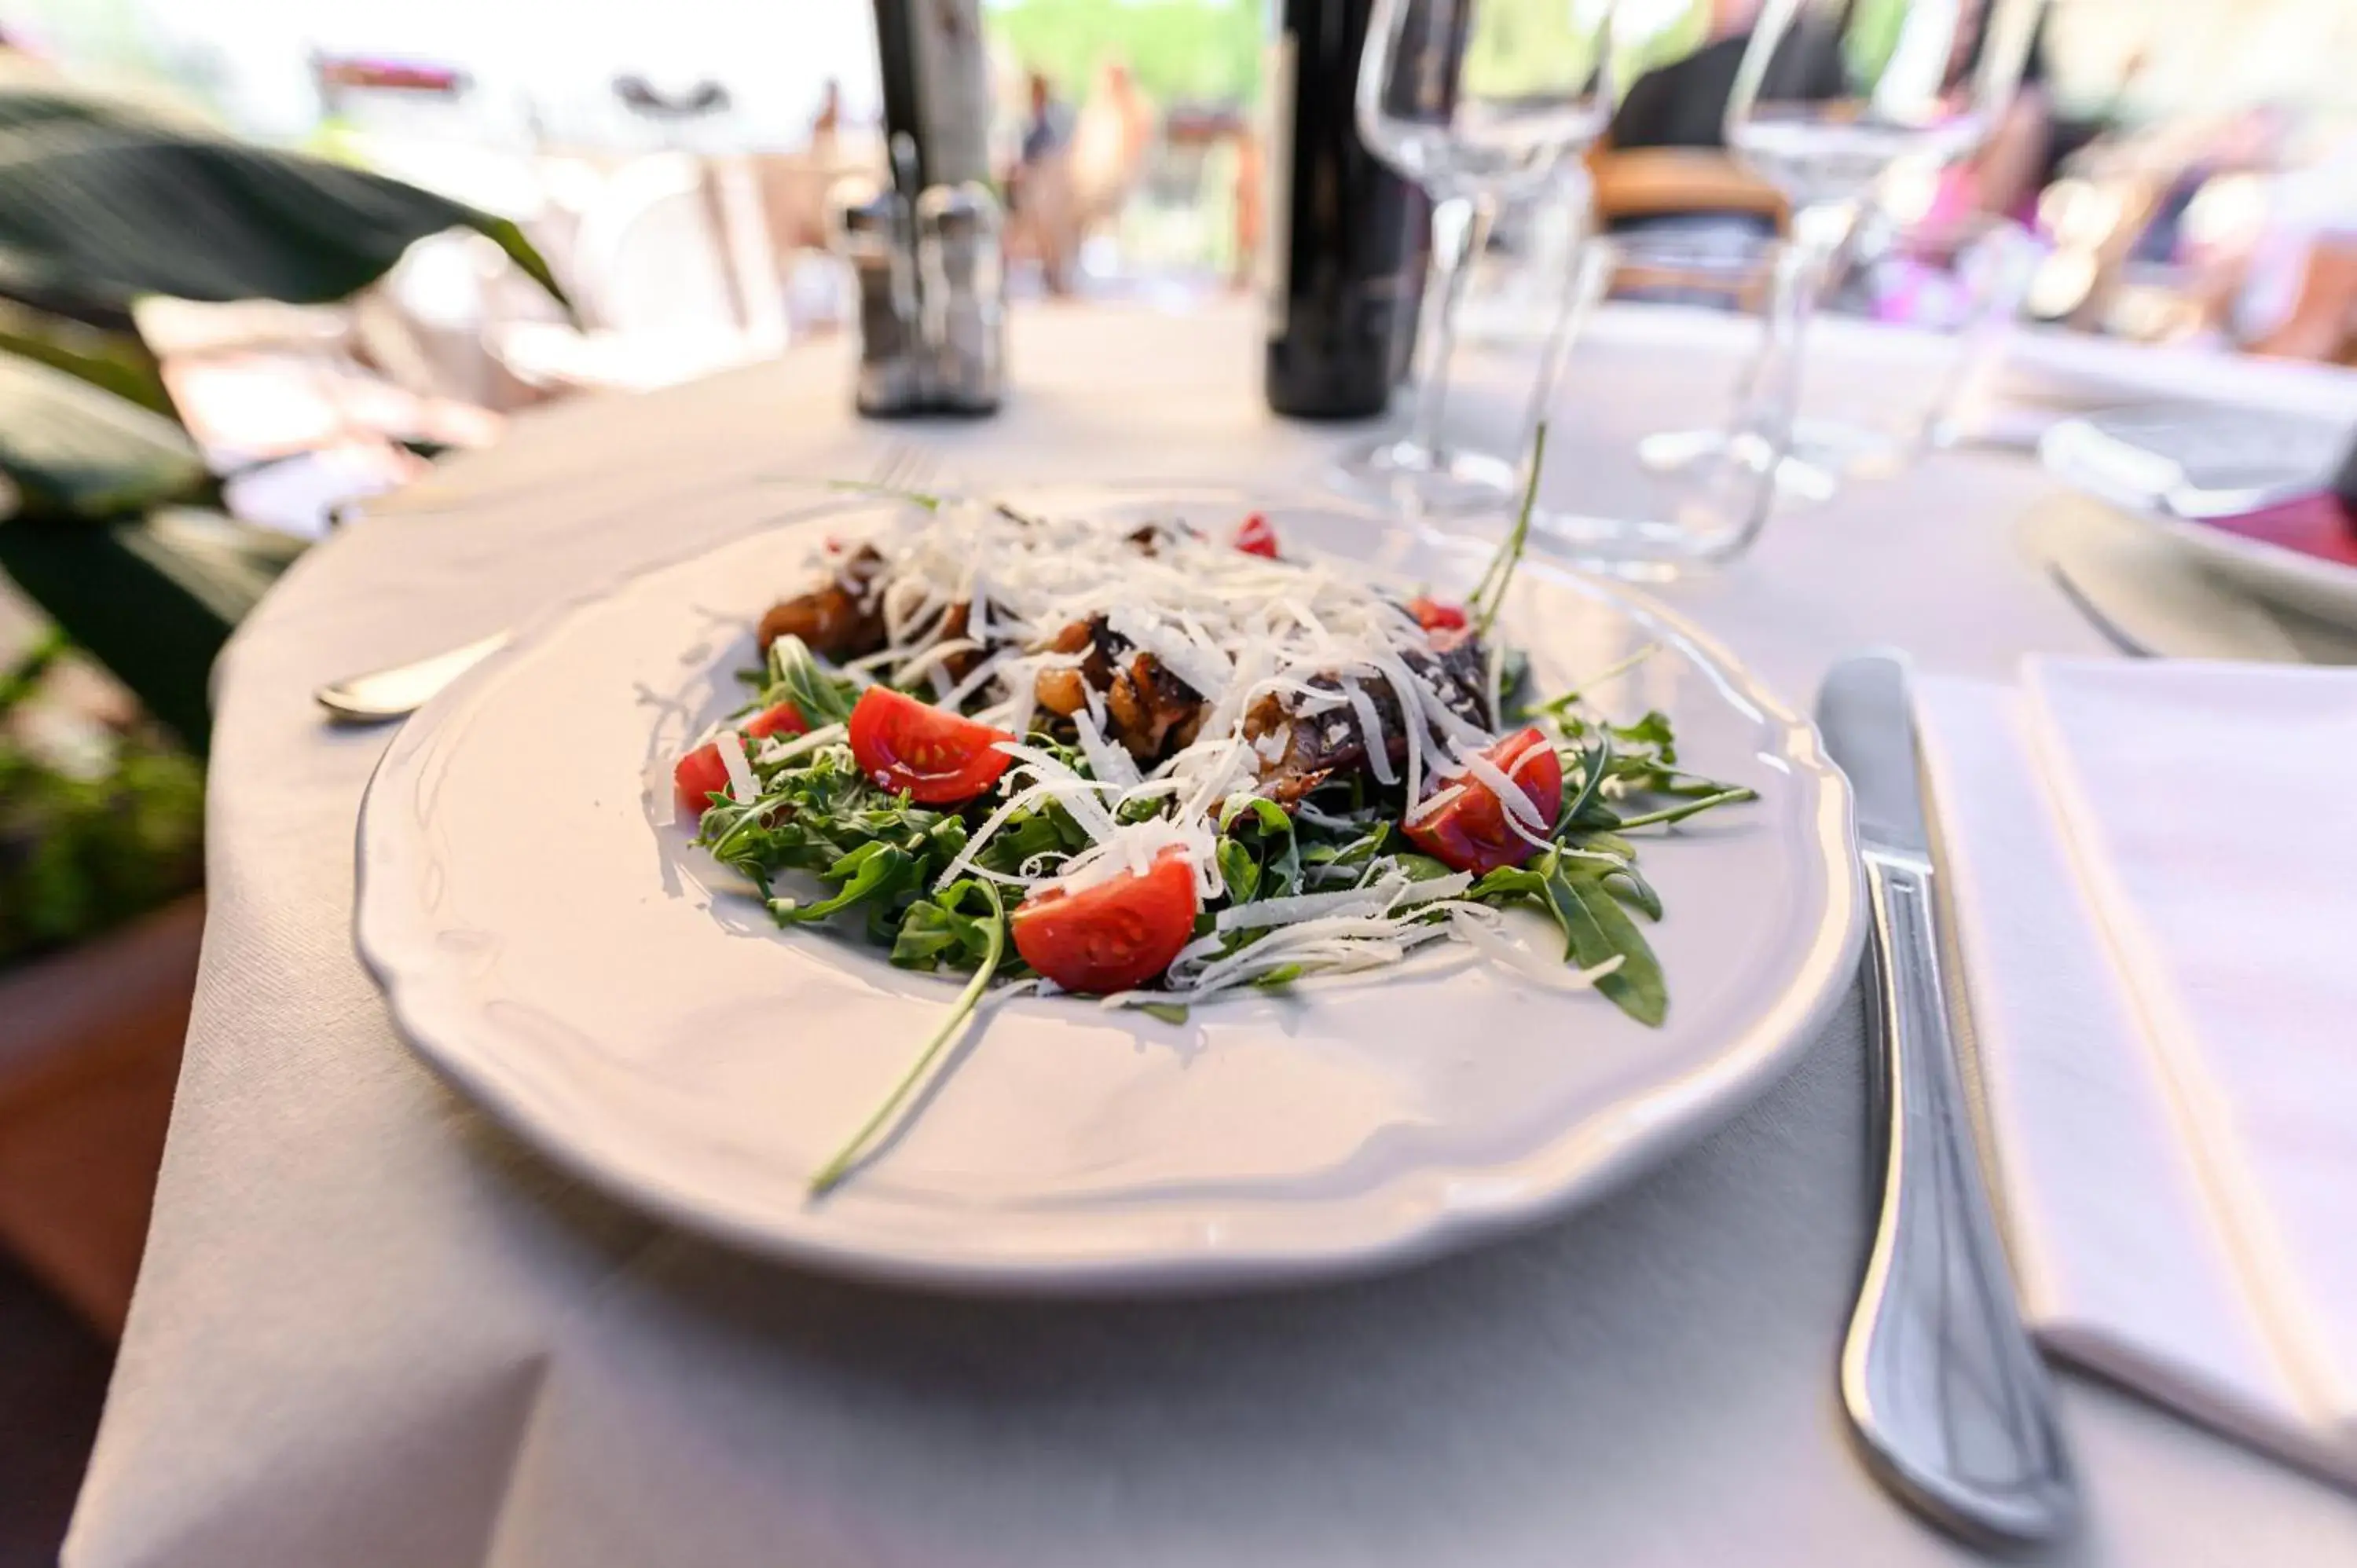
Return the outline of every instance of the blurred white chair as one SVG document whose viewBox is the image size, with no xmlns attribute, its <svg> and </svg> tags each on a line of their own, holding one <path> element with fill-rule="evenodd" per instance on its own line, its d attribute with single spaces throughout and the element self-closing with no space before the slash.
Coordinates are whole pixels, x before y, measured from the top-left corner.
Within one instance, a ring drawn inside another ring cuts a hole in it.
<svg viewBox="0 0 2357 1568">
<path fill-rule="evenodd" d="M 488 337 L 499 360 L 522 381 L 549 390 L 640 389 L 669 384 L 778 354 L 789 337 L 780 276 L 755 171 L 745 158 L 704 160 L 674 152 L 634 159 L 616 169 L 581 214 L 569 269 L 587 329 L 579 332 L 554 320 L 490 323 Z"/>
</svg>

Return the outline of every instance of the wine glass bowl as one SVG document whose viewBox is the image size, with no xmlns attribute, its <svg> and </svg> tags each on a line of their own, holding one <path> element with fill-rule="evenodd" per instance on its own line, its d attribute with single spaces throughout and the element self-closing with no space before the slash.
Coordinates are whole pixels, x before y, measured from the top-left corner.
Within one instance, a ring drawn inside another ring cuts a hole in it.
<svg viewBox="0 0 2357 1568">
<path fill-rule="evenodd" d="M 1631 580 L 1660 582 L 1714 568 L 1742 555 L 1756 542 L 1786 486 L 1797 342 L 1812 301 L 1804 252 L 1792 243 L 1762 240 L 1738 252 L 1694 242 L 1684 235 L 1591 236 L 1576 259 L 1566 374 L 1557 397 L 1552 373 L 1540 379 L 1550 391 L 1548 430 L 1527 544 L 1533 553 Z M 1641 337 L 1584 340 L 1594 306 L 1608 295 L 1626 302 L 1620 309 L 1686 308 L 1706 297 L 1757 321 L 1771 353 L 1747 360 L 1734 344 L 1653 349 Z M 1632 383 L 1675 388 L 1691 407 L 1717 403 L 1711 447 L 1668 467 L 1650 462 L 1638 437 L 1648 398 L 1615 399 L 1614 390 Z M 1432 525 L 1441 532 L 1494 532 L 1499 518 L 1444 518 Z"/>
<path fill-rule="evenodd" d="M 1480 254 L 1501 206 L 1540 191 L 1604 129 L 1611 105 L 1606 65 L 1609 0 L 1569 0 L 1561 12 L 1537 14 L 1509 0 L 1376 0 L 1353 101 L 1357 125 L 1368 150 L 1433 198 L 1432 276 L 1427 287 L 1417 391 L 1409 429 L 1345 457 L 1344 479 L 1429 512 L 1490 508 L 1513 486 L 1527 426 L 1506 454 L 1456 448 L 1446 438 L 1444 417 L 1457 312 L 1469 263 Z"/>
<path fill-rule="evenodd" d="M 1944 165 L 1971 154 L 1985 140 L 2017 91 L 2043 0 L 1770 0 L 1761 11 L 1728 97 L 1725 127 L 1728 146 L 1801 206 L 1864 199 L 1894 165 L 1909 157 Z"/>
<path fill-rule="evenodd" d="M 1905 160 L 1941 169 L 1975 152 L 2005 113 L 2019 85 L 2044 0 L 1767 0 L 1746 47 L 1727 102 L 1723 128 L 1729 149 L 1792 203 L 1792 235 L 1821 291 L 1837 279 L 1852 252 L 1861 214 L 1892 169 Z M 1838 420 L 1800 420 L 1786 474 L 1803 494 L 1829 495 L 1840 475 L 1896 469 L 1918 448 L 1887 433 Z M 1698 459 L 1718 450 L 1721 433 L 1693 429 L 1648 437 L 1649 460 L 1658 466 Z"/>
</svg>

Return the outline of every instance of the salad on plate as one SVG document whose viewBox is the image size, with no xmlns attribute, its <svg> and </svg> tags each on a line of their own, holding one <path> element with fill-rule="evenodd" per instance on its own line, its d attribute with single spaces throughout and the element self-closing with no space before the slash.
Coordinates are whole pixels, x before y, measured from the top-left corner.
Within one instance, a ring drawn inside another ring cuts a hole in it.
<svg viewBox="0 0 2357 1568">
<path fill-rule="evenodd" d="M 1528 534 L 1528 506 L 1470 596 L 1454 603 L 1353 564 L 1295 555 L 1260 513 L 1213 537 L 1176 521 L 1040 516 L 993 502 L 910 496 L 898 521 L 874 537 L 824 542 L 802 587 L 762 617 L 747 703 L 675 761 L 665 794 L 705 853 L 746 877 L 781 926 L 828 925 L 866 938 L 903 968 L 972 972 L 963 993 L 893 1093 L 812 1183 L 821 1192 L 842 1180 L 991 989 L 1083 994 L 1176 1022 L 1191 1007 L 1241 993 L 1308 989 L 1440 954 L 1510 965 L 1539 985 L 1593 990 L 1641 1024 L 1660 1025 L 1670 1000 L 1643 928 L 1663 911 L 1640 866 L 1640 834 L 1751 796 L 1682 768 L 1668 718 L 1656 712 L 1615 724 L 1587 695 L 1627 663 L 1563 693 L 1541 693 L 1496 623 Z M 1552 922 L 1561 956 L 1532 948 L 1509 923 L 1519 907 Z"/>
</svg>

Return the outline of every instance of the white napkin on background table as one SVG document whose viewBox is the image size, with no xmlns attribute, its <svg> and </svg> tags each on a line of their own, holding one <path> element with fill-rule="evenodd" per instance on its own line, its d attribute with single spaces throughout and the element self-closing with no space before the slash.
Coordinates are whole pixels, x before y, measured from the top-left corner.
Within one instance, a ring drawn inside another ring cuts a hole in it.
<svg viewBox="0 0 2357 1568">
<path fill-rule="evenodd" d="M 2026 1313 L 2048 1348 L 2273 1453 L 2357 1487 L 2357 671 L 2205 662 L 2031 660 L 2016 686 L 1933 679 L 1919 682 L 1919 713 L 1997 1169 Z"/>
</svg>

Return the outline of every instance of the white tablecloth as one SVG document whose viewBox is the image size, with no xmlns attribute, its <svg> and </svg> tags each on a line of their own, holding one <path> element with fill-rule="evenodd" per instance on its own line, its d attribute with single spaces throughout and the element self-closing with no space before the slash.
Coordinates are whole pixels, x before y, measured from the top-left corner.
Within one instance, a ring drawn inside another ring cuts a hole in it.
<svg viewBox="0 0 2357 1568">
<path fill-rule="evenodd" d="M 995 422 L 887 429 L 848 418 L 843 365 L 826 349 L 657 396 L 558 408 L 307 557 L 240 635 L 224 666 L 210 814 L 212 922 L 147 1261 L 67 1561 L 80 1568 L 928 1564 L 1932 1563 L 1964 1557 L 1885 1498 L 1849 1451 L 1833 1386 L 1835 1350 L 1863 1255 L 1869 1208 L 1860 1014 L 1854 997 L 1796 1070 L 1733 1124 L 1598 1205 L 1527 1237 L 1362 1283 L 1205 1302 L 1082 1305 L 934 1300 L 807 1276 L 669 1231 L 569 1183 L 442 1087 L 401 1047 L 350 947 L 354 811 L 385 736 L 323 729 L 309 698 L 320 680 L 474 638 L 626 564 L 742 527 L 775 504 L 761 472 L 865 473 L 888 439 L 921 441 L 959 478 L 1312 478 L 1337 435 L 1281 424 L 1262 412 L 1250 319 L 1070 307 L 1020 317 L 1011 349 L 1016 397 Z M 1798 703 L 1842 650 L 1896 640 L 1937 670 L 2001 675 L 2022 650 L 2103 650 L 2013 543 L 2011 521 L 2049 489 L 2019 458 L 1953 456 L 1776 521 L 1750 560 L 1670 594 Z M 2104 1387 L 2066 1378 L 2064 1415 L 2088 1484 L 2087 1527 L 2043 1561 L 2147 1565 L 2357 1563 L 2357 1504 Z M 1581 359 L 1556 446 L 1694 418 L 1698 366 L 1618 334 Z M 1920 391 L 1926 371 L 1859 364 Z"/>
</svg>

